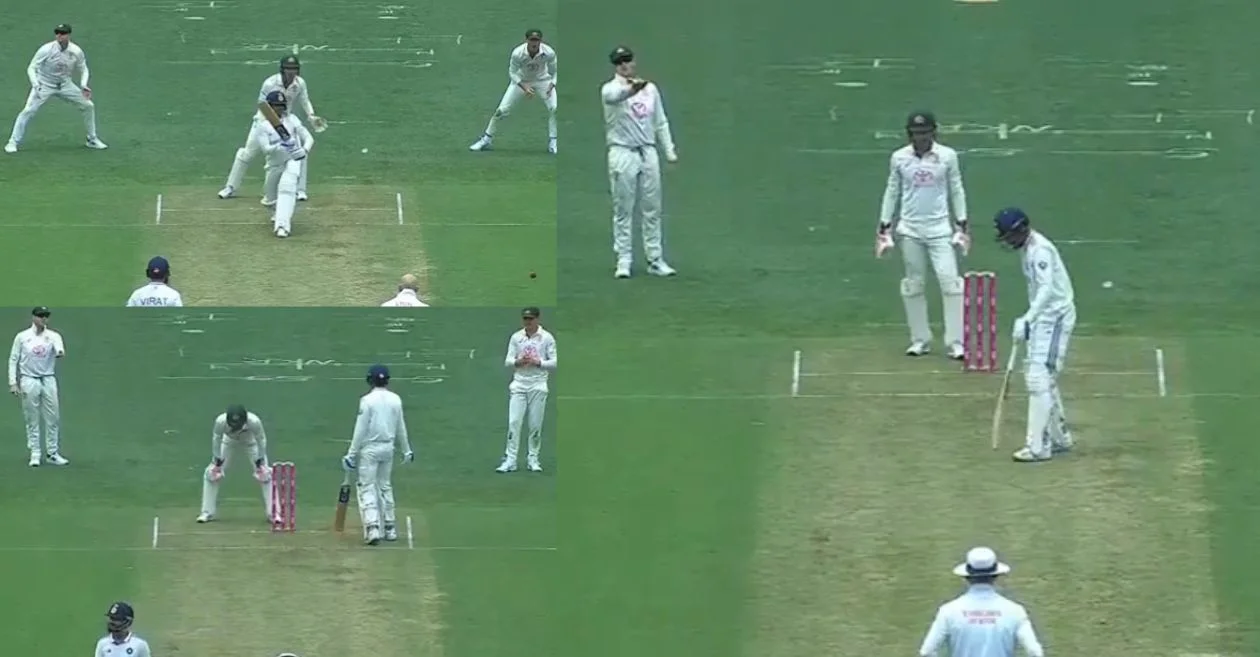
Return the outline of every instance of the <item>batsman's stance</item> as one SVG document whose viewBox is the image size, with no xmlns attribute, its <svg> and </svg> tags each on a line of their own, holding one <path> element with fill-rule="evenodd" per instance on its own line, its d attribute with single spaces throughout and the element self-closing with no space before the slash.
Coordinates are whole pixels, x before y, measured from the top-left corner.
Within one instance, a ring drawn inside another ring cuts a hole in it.
<svg viewBox="0 0 1260 657">
<path fill-rule="evenodd" d="M 247 449 L 254 468 L 254 478 L 260 485 L 265 517 L 271 522 L 281 522 L 280 518 L 271 518 L 270 470 L 266 447 L 266 437 L 263 424 L 258 416 L 239 404 L 233 404 L 215 418 L 212 430 L 212 461 L 205 471 L 201 511 L 197 519 L 198 524 L 214 521 L 217 510 L 217 499 L 220 485 L 232 455 L 237 448 Z"/>
<path fill-rule="evenodd" d="M 956 247 L 965 255 L 970 245 L 965 194 L 957 153 L 954 149 L 936 142 L 937 121 L 930 112 L 916 112 L 908 118 L 906 128 L 909 144 L 892 153 L 889 173 L 881 206 L 876 243 L 876 258 L 894 246 L 893 231 L 901 238 L 905 275 L 901 282 L 901 290 L 911 341 L 905 353 L 911 357 L 929 354 L 932 339 L 925 288 L 927 262 L 929 257 L 942 294 L 945 341 L 948 357 L 961 361 L 965 357 L 963 345 L 963 282 L 958 273 Z M 895 230 L 893 224 L 895 210 L 899 210 Z M 951 205 L 954 220 L 951 225 L 950 214 Z"/>
<path fill-rule="evenodd" d="M 47 327 L 51 311 L 46 307 L 40 306 L 32 309 L 32 326 L 20 332 L 15 336 L 9 360 L 8 377 L 10 392 L 21 399 L 25 421 L 28 447 L 30 454 L 29 466 L 38 467 L 41 463 L 41 418 L 44 431 L 44 452 L 49 463 L 55 465 L 68 465 L 69 461 L 59 453 L 60 412 L 57 381 L 55 375 L 56 361 L 66 355 L 62 335 Z"/>
<path fill-rule="evenodd" d="M 268 94 L 266 101 L 288 131 L 290 139 L 283 139 L 266 120 L 254 123 L 253 138 L 267 158 L 263 205 L 274 208 L 273 233 L 283 239 L 292 233 L 292 220 L 298 200 L 297 196 L 303 163 L 314 144 L 314 138 L 298 119 L 288 112 L 288 100 L 283 92 L 276 91 Z"/>
<path fill-rule="evenodd" d="M 539 325 L 540 310 L 533 306 L 522 310 L 522 329 L 510 336 L 504 366 L 515 369 L 509 388 L 509 410 L 507 442 L 504 457 L 496 472 L 505 473 L 517 471 L 521 424 L 528 417 L 528 444 L 527 467 L 531 472 L 541 472 L 540 456 L 542 427 L 548 391 L 549 372 L 557 367 L 557 351 L 554 337 Z"/>
<path fill-rule="evenodd" d="M 1026 446 L 1015 452 L 1013 457 L 1016 462 L 1033 462 L 1049 460 L 1053 453 L 1069 451 L 1074 443 L 1069 431 L 1058 384 L 1058 377 L 1064 365 L 1071 335 L 1076 321 L 1073 284 L 1056 246 L 1040 233 L 1032 229 L 1029 217 L 1019 208 L 1008 208 L 997 212 L 995 223 L 998 241 L 1021 252 L 1022 270 L 1028 282 L 1029 310 L 1014 322 L 1013 339 L 1026 342 L 1025 377 L 1029 400 Z"/>
<path fill-rule="evenodd" d="M 377 364 L 369 369 L 366 380 L 372 389 L 361 397 L 351 445 L 342 461 L 343 467 L 347 472 L 357 471 L 357 498 L 367 545 L 378 545 L 382 537 L 387 541 L 398 540 L 395 503 L 391 480 L 395 442 L 403 453 L 403 463 L 414 462 L 414 455 L 409 440 L 400 396 L 387 389 L 391 374 L 386 366 Z"/>
</svg>

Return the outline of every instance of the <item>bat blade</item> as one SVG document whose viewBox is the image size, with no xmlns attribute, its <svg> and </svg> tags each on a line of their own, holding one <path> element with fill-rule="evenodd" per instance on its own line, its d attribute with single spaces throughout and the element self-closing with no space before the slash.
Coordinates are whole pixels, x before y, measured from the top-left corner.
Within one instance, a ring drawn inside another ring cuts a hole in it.
<svg viewBox="0 0 1260 657">
<path fill-rule="evenodd" d="M 334 530 L 337 532 L 343 532 L 345 528 L 345 522 L 351 487 L 350 487 L 348 475 L 343 481 L 339 491 L 334 521 Z"/>
<path fill-rule="evenodd" d="M 991 434 L 991 446 L 993 450 L 997 450 L 999 445 L 999 440 L 1004 407 L 1004 403 L 1009 392 L 1011 378 L 1017 358 L 1018 348 L 1018 344 L 1012 346 L 1011 355 L 1010 353 L 1003 378 L 1002 385 L 995 408 L 993 419 Z"/>
<path fill-rule="evenodd" d="M 291 138 L 289 131 L 273 108 L 267 102 L 260 102 L 258 108 L 268 122 L 282 139 L 287 140 Z"/>
</svg>

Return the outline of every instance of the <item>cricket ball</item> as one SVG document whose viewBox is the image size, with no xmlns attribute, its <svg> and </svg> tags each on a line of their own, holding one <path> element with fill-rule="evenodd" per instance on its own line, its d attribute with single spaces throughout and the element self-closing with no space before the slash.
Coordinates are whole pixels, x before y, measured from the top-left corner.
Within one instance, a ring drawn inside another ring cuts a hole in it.
<svg viewBox="0 0 1260 657">
<path fill-rule="evenodd" d="M 532 279 L 538 278 L 536 272 L 532 272 L 532 270 L 529 274 L 529 277 Z"/>
</svg>

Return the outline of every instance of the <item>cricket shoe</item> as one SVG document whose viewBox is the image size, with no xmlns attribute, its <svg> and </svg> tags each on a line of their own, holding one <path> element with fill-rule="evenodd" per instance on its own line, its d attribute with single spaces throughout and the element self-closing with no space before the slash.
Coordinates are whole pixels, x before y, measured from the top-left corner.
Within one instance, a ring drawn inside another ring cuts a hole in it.
<svg viewBox="0 0 1260 657">
<path fill-rule="evenodd" d="M 516 463 L 505 459 L 494 471 L 498 473 L 508 473 L 517 471 L 518 468 Z"/>
<path fill-rule="evenodd" d="M 1015 452 L 1012 456 L 1012 458 L 1015 462 L 1026 463 L 1032 463 L 1052 460 L 1049 455 L 1041 456 L 1035 454 L 1027 447 L 1023 447 Z"/>
<path fill-rule="evenodd" d="M 18 150 L 18 145 L 14 142 L 11 141 L 6 143 L 4 149 L 6 153 L 16 153 Z"/>
<path fill-rule="evenodd" d="M 274 233 L 277 238 L 286 238 L 291 234 L 282 227 L 275 227 Z"/>
<path fill-rule="evenodd" d="M 70 461 L 56 452 L 49 452 L 45 457 L 48 463 L 58 466 L 70 465 Z"/>
<path fill-rule="evenodd" d="M 277 202 L 275 199 L 269 199 L 265 197 L 260 200 L 260 204 L 265 207 L 271 208 L 276 206 Z"/>
<path fill-rule="evenodd" d="M 396 526 L 388 523 L 384 528 L 384 541 L 393 542 L 398 540 L 398 534 Z"/>
<path fill-rule="evenodd" d="M 908 356 L 917 357 L 927 355 L 931 350 L 929 341 L 915 341 L 908 347 L 905 353 Z"/>
<path fill-rule="evenodd" d="M 543 471 L 540 462 L 536 459 L 530 459 L 527 464 L 527 469 L 531 472 L 539 473 Z"/>
<path fill-rule="evenodd" d="M 382 537 L 380 529 L 377 525 L 371 525 L 366 528 L 365 544 L 375 546 L 379 544 Z"/>
<path fill-rule="evenodd" d="M 236 191 L 234 187 L 227 185 L 217 193 L 218 198 L 225 200 L 234 197 Z"/>
<path fill-rule="evenodd" d="M 554 138 L 550 138 L 549 140 L 547 149 L 549 154 L 557 154 L 557 140 Z"/>
<path fill-rule="evenodd" d="M 304 202 L 308 201 L 308 194 L 304 191 L 299 191 L 296 195 L 296 200 L 300 202 Z"/>
<path fill-rule="evenodd" d="M 1068 440 L 1051 444 L 1051 451 L 1052 455 L 1062 454 L 1070 452 L 1074 446 L 1074 442 L 1070 439 Z"/>
<path fill-rule="evenodd" d="M 28 463 L 29 467 L 39 467 L 41 464 L 41 456 L 38 451 L 34 451 L 30 453 L 30 458 Z"/>
<path fill-rule="evenodd" d="M 618 262 L 615 269 L 614 277 L 618 279 L 627 279 L 631 277 L 631 262 L 627 260 L 619 261 Z"/>
<path fill-rule="evenodd" d="M 492 150 L 492 139 L 489 135 L 483 134 L 477 141 L 470 145 L 469 150 L 475 152 L 487 151 Z"/>
<path fill-rule="evenodd" d="M 104 150 L 108 148 L 106 144 L 95 137 L 89 137 L 86 142 L 85 146 L 90 149 L 100 150 Z"/>
<path fill-rule="evenodd" d="M 650 263 L 648 269 L 649 274 L 660 277 L 671 277 L 676 275 L 678 272 L 662 259 L 658 258 Z"/>
<path fill-rule="evenodd" d="M 961 361 L 965 360 L 966 355 L 963 346 L 958 343 L 950 344 L 947 350 L 948 359 Z"/>
<path fill-rule="evenodd" d="M 202 524 L 210 522 L 214 520 L 213 514 L 202 512 L 197 516 L 196 521 L 198 523 L 202 523 Z"/>
</svg>

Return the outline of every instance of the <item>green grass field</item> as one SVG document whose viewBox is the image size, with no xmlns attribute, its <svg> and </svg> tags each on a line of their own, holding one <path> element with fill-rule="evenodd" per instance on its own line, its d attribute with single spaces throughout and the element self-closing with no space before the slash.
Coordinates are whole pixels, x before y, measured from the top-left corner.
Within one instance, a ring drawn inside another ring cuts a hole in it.
<svg viewBox="0 0 1260 657">
<path fill-rule="evenodd" d="M 412 272 L 423 278 L 423 295 L 437 305 L 481 306 L 555 303 L 555 181 L 553 156 L 546 154 L 546 112 L 539 106 L 523 106 L 504 123 L 495 153 L 469 154 L 466 146 L 481 133 L 506 84 L 506 57 L 528 28 L 540 27 L 554 42 L 555 6 L 539 0 L 500 6 L 481 1 L 443 7 L 318 0 L 298 6 L 273 0 L 126 0 L 112 3 L 66 2 L 15 8 L 6 13 L 1 78 L 5 138 L 28 93 L 25 64 L 58 22 L 68 21 L 89 59 L 100 136 L 111 148 L 97 152 L 83 148 L 83 126 L 77 110 L 60 101 L 48 103 L 31 124 L 21 151 L 0 160 L 0 180 L 7 194 L 0 243 L 10 245 L 0 267 L 2 305 L 117 306 L 142 282 L 145 263 L 153 255 L 167 255 L 173 266 L 172 282 L 191 306 L 371 306 L 390 297 L 401 274 Z M 254 161 L 238 198 L 222 201 L 215 197 L 250 126 L 259 86 L 296 48 L 315 108 L 332 126 L 319 136 L 309 163 L 309 202 L 299 204 L 292 237 L 284 242 L 270 235 L 269 211 L 259 205 L 264 163 Z"/>
<path fill-rule="evenodd" d="M 622 41 L 638 51 L 641 74 L 660 82 L 683 161 L 665 180 L 666 239 L 677 280 L 612 280 L 607 224 L 589 218 L 608 214 L 595 87 L 565 86 L 567 148 L 559 163 L 560 270 L 568 365 L 560 404 L 565 440 L 561 550 L 578 555 L 561 599 L 573 630 L 566 655 L 797 657 L 914 655 L 938 604 L 960 590 L 950 570 L 970 545 L 991 544 L 1016 568 L 1007 585 L 1029 606 L 1050 654 L 1106 657 L 1260 655 L 1260 597 L 1251 581 L 1260 507 L 1256 477 L 1257 319 L 1250 214 L 1260 201 L 1249 159 L 1257 137 L 1243 44 L 1260 22 L 1252 3 L 1147 1 L 965 4 L 945 0 L 866 3 L 673 3 L 649 0 L 610 23 L 599 3 L 561 3 L 568 80 L 606 78 L 606 52 Z M 1018 466 L 1008 461 L 1024 430 L 1022 380 L 1008 405 L 1001 452 L 990 451 L 988 430 L 1001 377 L 963 374 L 942 356 L 910 361 L 897 286 L 902 264 L 871 258 L 873 231 L 888 165 L 907 113 L 924 107 L 938 113 L 945 142 L 960 149 L 978 243 L 964 267 L 1000 273 L 1002 330 L 1027 306 L 1016 256 L 989 242 L 991 213 L 1019 203 L 1060 247 L 1075 281 L 1081 322 L 1062 383 L 1079 449 L 1044 466 Z M 794 353 L 801 353 L 799 396 L 792 395 Z M 1161 394 L 1155 350 L 1164 353 L 1165 388 Z"/>
<path fill-rule="evenodd" d="M 20 596 L 7 606 L 10 646 L 21 652 L 54 655 L 83 654 L 104 630 L 102 613 L 113 599 L 128 599 L 137 607 L 137 631 L 151 641 L 155 655 L 274 655 L 287 649 L 305 656 L 358 654 L 402 657 L 464 655 L 533 655 L 550 639 L 539 615 L 556 563 L 554 431 L 544 431 L 544 474 L 494 475 L 501 454 L 507 379 L 500 362 L 504 333 L 517 318 L 512 312 L 445 309 L 438 318 L 399 317 L 377 310 L 245 310 L 187 313 L 99 309 L 57 311 L 52 319 L 66 338 L 68 354 L 59 367 L 63 413 L 62 448 L 71 466 L 24 468 L 20 410 L 15 402 L 0 408 L 9 454 L 0 483 L 0 515 L 8 528 L 0 546 L 0 575 Z M 391 365 L 394 389 L 404 398 L 418 462 L 394 468 L 399 517 L 413 519 L 413 541 L 365 548 L 354 509 L 343 537 L 330 532 L 344 452 L 368 364 L 380 361 Z M 220 522 L 196 525 L 213 418 L 232 402 L 244 403 L 265 421 L 271 459 L 298 463 L 298 533 L 273 535 L 264 519 L 258 491 L 247 468 L 229 469 L 220 498 Z M 6 324 L 20 326 L 25 313 L 5 311 Z"/>
</svg>

